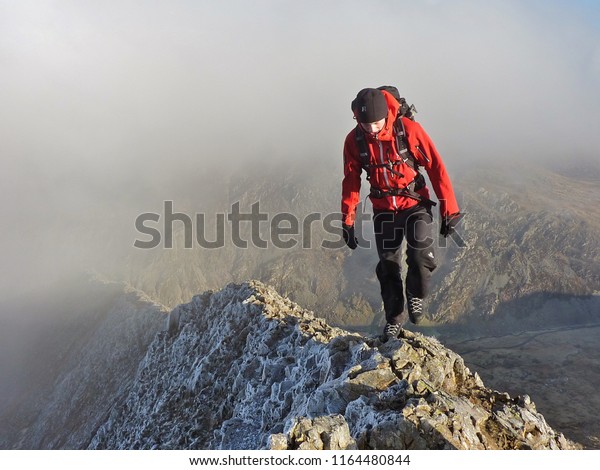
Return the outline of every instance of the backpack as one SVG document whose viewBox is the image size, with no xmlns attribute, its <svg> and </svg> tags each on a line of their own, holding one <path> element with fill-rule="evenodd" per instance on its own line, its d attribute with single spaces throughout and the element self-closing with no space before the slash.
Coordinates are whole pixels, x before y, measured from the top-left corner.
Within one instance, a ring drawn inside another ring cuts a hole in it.
<svg viewBox="0 0 600 470">
<path fill-rule="evenodd" d="M 382 190 L 371 185 L 370 197 L 381 198 L 388 196 L 404 196 L 415 199 L 429 207 L 437 205 L 434 201 L 424 197 L 416 192 L 425 186 L 425 179 L 419 171 L 419 165 L 413 154 L 409 149 L 404 126 L 401 118 L 404 117 L 414 121 L 414 115 L 417 111 L 414 105 L 408 105 L 406 99 L 400 96 L 398 89 L 392 86 L 381 86 L 376 89 L 388 92 L 397 100 L 400 105 L 393 127 L 396 144 L 402 162 L 389 162 L 386 164 L 370 164 L 371 156 L 364 132 L 359 124 L 356 128 L 355 132 L 355 136 L 359 152 L 359 157 L 361 164 L 367 175 L 367 180 L 370 181 L 370 168 L 385 167 L 391 172 L 399 176 L 404 176 L 394 170 L 393 166 L 398 164 L 405 163 L 416 172 L 415 179 L 404 188 L 389 190 Z"/>
<path fill-rule="evenodd" d="M 406 117 L 413 121 L 415 120 L 414 114 L 418 112 L 413 104 L 409 106 L 405 98 L 401 97 L 397 88 L 393 86 L 381 86 L 376 89 L 390 93 L 400 104 L 400 108 L 398 112 L 398 117 Z"/>
</svg>

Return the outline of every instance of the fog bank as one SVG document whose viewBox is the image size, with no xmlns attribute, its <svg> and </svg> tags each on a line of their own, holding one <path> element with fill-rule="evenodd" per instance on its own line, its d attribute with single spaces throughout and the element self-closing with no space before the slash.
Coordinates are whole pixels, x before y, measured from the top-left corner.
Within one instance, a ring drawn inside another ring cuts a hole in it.
<svg viewBox="0 0 600 470">
<path fill-rule="evenodd" d="M 461 164 L 502 159 L 506 154 L 543 163 L 548 159 L 597 158 L 600 142 L 596 127 L 600 111 L 600 56 L 599 9 L 594 2 L 442 1 L 305 2 L 277 1 L 242 2 L 174 1 L 45 1 L 0 2 L 0 139 L 2 215 L 2 296 L 27 290 L 50 277 L 92 265 L 101 252 L 96 243 L 107 238 L 98 228 L 108 228 L 115 239 L 132 230 L 134 215 L 154 208 L 184 182 L 205 181 L 215 167 L 221 176 L 254 158 L 264 163 L 313 160 L 315 167 L 341 164 L 341 141 L 353 125 L 349 105 L 359 88 L 395 83 L 420 112 L 418 117 L 435 140 L 451 172 Z M 202 184 L 188 189 L 201 195 Z"/>
</svg>

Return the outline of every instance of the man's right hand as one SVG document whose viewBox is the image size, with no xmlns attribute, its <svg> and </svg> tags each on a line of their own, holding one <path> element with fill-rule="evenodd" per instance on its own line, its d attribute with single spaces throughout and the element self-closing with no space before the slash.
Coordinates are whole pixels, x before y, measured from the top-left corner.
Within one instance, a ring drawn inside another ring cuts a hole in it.
<svg viewBox="0 0 600 470">
<path fill-rule="evenodd" d="M 357 248 L 358 244 L 357 243 L 357 239 L 355 236 L 355 230 L 354 225 L 350 225 L 342 224 L 343 233 L 343 237 L 345 242 L 349 248 L 353 250 Z"/>
</svg>

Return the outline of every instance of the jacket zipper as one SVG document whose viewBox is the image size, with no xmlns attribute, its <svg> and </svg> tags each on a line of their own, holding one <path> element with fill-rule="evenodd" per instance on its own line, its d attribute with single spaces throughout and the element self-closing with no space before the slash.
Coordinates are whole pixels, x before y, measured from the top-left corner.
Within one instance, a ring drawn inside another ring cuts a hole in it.
<svg viewBox="0 0 600 470">
<path fill-rule="evenodd" d="M 427 156 L 422 150 L 419 146 L 416 146 L 416 148 L 423 157 L 428 163 L 431 163 L 430 159 Z"/>
<path fill-rule="evenodd" d="M 379 147 L 380 159 L 381 165 L 385 165 L 383 147 L 382 143 L 378 138 L 377 140 Z M 383 167 L 383 173 L 384 177 L 387 187 L 391 189 L 391 188 L 386 167 Z M 392 198 L 392 203 L 394 207 L 394 210 L 398 208 L 396 200 L 396 196 L 391 196 Z"/>
</svg>

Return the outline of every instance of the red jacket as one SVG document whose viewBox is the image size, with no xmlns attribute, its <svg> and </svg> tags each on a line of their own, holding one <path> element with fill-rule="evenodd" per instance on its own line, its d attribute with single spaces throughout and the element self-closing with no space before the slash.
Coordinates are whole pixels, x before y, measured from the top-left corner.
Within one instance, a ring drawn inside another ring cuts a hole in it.
<svg viewBox="0 0 600 470">
<path fill-rule="evenodd" d="M 433 143 L 420 124 L 409 119 L 402 117 L 409 148 L 420 166 L 425 168 L 440 204 L 440 213 L 442 217 L 460 212 L 450 180 L 440 156 Z M 361 177 L 362 167 L 359 157 L 359 152 L 355 136 L 355 128 L 346 137 L 344 145 L 344 178 L 342 184 L 342 205 L 343 223 L 350 226 L 354 223 L 356 210 L 360 197 Z M 380 164 L 402 159 L 398 156 L 393 130 L 393 123 L 400 105 L 391 94 L 383 91 L 388 104 L 388 115 L 385 126 L 375 137 L 365 132 L 365 138 L 370 148 L 372 164 Z M 370 168 L 371 185 L 381 190 L 400 189 L 406 187 L 417 175 L 406 163 L 394 167 L 396 172 L 401 173 L 403 177 L 394 174 L 384 167 Z M 403 210 L 414 206 L 419 203 L 414 199 L 403 196 L 386 196 L 382 198 L 370 198 L 374 210 Z M 429 191 L 426 187 L 418 191 L 423 196 L 429 199 Z"/>
</svg>

